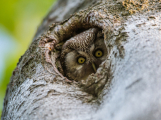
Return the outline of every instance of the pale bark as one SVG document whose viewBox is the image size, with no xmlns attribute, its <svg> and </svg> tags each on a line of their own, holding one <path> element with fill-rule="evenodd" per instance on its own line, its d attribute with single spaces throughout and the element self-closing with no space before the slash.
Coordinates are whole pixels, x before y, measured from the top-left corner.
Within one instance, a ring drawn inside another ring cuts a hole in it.
<svg viewBox="0 0 161 120">
<path fill-rule="evenodd" d="M 110 31 L 105 31 L 106 45 L 107 45 L 109 54 L 107 60 L 102 64 L 106 67 L 110 65 L 110 70 L 106 71 L 108 76 L 108 81 L 100 94 L 96 97 L 84 91 L 75 83 L 68 84 L 62 80 L 54 73 L 50 64 L 43 61 L 41 51 L 38 45 L 39 40 L 38 37 L 47 30 L 49 25 L 54 22 L 60 22 L 68 18 L 72 14 L 95 4 L 96 0 L 59 0 L 49 13 L 40 26 L 36 35 L 35 36 L 33 41 L 29 48 L 21 58 L 14 72 L 9 85 L 8 86 L 4 102 L 4 106 L 2 116 L 2 120 L 20 120 L 29 119 L 40 120 L 38 119 L 47 120 L 122 120 L 161 120 L 161 90 L 160 92 L 161 84 L 161 14 L 159 1 L 151 1 L 141 0 L 145 3 L 142 4 L 143 9 L 138 10 L 136 6 L 127 7 L 124 3 L 128 0 L 122 1 L 121 0 L 115 1 L 108 1 L 108 7 L 104 8 L 97 8 L 103 10 L 105 9 L 109 12 L 113 19 L 112 24 L 108 29 L 103 29 Z M 125 8 L 122 10 L 118 10 L 118 8 Z M 104 1 L 101 1 L 96 4 L 100 4 Z M 102 66 L 100 67 L 98 71 L 102 69 Z M 135 0 L 139 3 L 141 1 Z"/>
</svg>

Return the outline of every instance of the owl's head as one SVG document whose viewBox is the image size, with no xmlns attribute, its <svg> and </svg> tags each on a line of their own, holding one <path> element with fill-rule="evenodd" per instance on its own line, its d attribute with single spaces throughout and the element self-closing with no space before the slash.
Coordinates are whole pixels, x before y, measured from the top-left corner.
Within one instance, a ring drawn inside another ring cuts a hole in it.
<svg viewBox="0 0 161 120">
<path fill-rule="evenodd" d="M 74 49 L 70 50 L 70 52 L 65 55 L 64 62 L 64 66 L 65 64 L 64 70 L 65 76 L 71 80 L 75 80 L 78 81 L 83 79 L 84 81 L 91 73 L 95 73 L 100 64 L 106 59 L 107 53 L 107 49 L 104 42 L 104 38 L 99 36 L 98 38 L 97 36 L 93 43 L 88 47 L 86 51 L 78 50 L 79 49 Z"/>
</svg>

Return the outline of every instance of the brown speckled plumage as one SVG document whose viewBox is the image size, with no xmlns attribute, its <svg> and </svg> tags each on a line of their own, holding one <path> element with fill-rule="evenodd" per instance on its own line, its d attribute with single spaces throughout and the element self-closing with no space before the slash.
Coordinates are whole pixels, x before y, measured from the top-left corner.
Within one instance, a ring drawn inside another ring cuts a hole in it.
<svg viewBox="0 0 161 120">
<path fill-rule="evenodd" d="M 95 65 L 96 70 L 102 62 L 103 61 L 104 61 L 107 55 L 107 50 L 105 45 L 103 36 L 101 36 L 100 37 L 99 32 L 103 33 L 100 31 L 98 31 L 98 28 L 91 28 L 81 33 L 80 33 L 66 41 L 62 47 L 61 55 L 60 56 L 60 61 L 63 69 L 64 77 L 65 75 L 68 79 L 73 80 L 79 81 L 80 80 L 85 79 L 92 73 L 97 72 L 93 69 L 93 65 Z M 99 58 L 98 58 L 93 54 L 99 49 L 101 49 L 103 53 L 103 56 Z M 81 63 L 78 62 L 79 57 L 80 58 L 84 58 L 85 60 L 85 62 Z"/>
<path fill-rule="evenodd" d="M 85 52 L 87 52 L 88 54 L 89 50 L 89 49 L 91 45 L 95 39 L 97 35 L 98 29 L 96 28 L 91 28 L 87 30 L 79 34 L 78 34 L 70 39 L 66 41 L 62 48 L 61 57 L 62 66 L 64 66 L 64 59 L 65 55 L 71 51 L 71 50 L 75 50 L 79 51 L 77 50 Z"/>
</svg>

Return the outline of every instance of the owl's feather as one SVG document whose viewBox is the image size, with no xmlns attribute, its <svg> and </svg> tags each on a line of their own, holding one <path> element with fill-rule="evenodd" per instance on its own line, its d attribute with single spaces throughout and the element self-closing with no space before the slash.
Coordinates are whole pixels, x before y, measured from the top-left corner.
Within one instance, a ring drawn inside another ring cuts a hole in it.
<svg viewBox="0 0 161 120">
<path fill-rule="evenodd" d="M 89 49 L 91 45 L 95 39 L 97 35 L 98 29 L 96 28 L 90 28 L 90 29 L 83 32 L 79 34 L 78 34 L 70 39 L 66 41 L 62 47 L 62 51 L 61 53 L 60 60 L 62 64 L 63 68 L 64 66 L 64 61 L 63 63 L 65 55 L 68 53 L 72 50 L 74 50 L 86 52 L 88 53 L 89 51 Z"/>
<path fill-rule="evenodd" d="M 61 63 L 65 74 L 64 75 L 69 79 L 78 81 L 83 79 L 87 79 L 88 75 L 95 72 L 92 65 L 94 63 L 97 69 L 101 63 L 105 60 L 107 55 L 107 51 L 106 47 L 104 43 L 104 39 L 99 36 L 98 38 L 97 34 L 98 32 L 97 28 L 92 28 L 90 29 L 85 31 L 73 37 L 64 43 L 63 47 L 62 48 L 60 61 Z M 97 49 L 101 49 L 103 52 L 103 56 L 100 58 L 96 58 L 93 54 Z M 78 62 L 78 58 L 80 57 L 84 57 L 86 60 L 83 64 L 79 64 Z"/>
</svg>

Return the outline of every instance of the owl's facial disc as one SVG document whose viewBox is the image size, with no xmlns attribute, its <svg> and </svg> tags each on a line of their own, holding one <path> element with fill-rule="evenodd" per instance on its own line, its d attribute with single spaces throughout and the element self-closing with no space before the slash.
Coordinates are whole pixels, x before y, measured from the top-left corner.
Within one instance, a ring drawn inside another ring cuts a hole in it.
<svg viewBox="0 0 161 120">
<path fill-rule="evenodd" d="M 66 78 L 67 76 L 70 80 L 74 80 L 78 81 L 82 80 L 86 80 L 90 74 L 95 73 L 96 73 L 99 66 L 104 60 L 106 60 L 108 52 L 106 46 L 104 42 L 104 38 L 98 36 L 91 45 L 86 46 L 82 47 L 83 46 L 79 47 L 81 48 L 77 47 L 74 49 L 73 49 L 65 55 L 64 71 Z"/>
<path fill-rule="evenodd" d="M 77 58 L 77 60 L 78 64 L 82 65 L 83 64 L 86 62 L 86 58 L 81 56 Z M 95 73 L 96 71 L 96 67 L 94 63 L 92 62 L 91 62 L 93 70 L 94 70 Z"/>
</svg>

